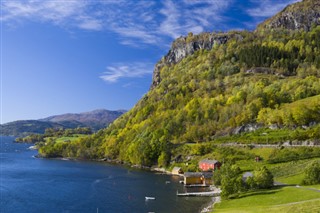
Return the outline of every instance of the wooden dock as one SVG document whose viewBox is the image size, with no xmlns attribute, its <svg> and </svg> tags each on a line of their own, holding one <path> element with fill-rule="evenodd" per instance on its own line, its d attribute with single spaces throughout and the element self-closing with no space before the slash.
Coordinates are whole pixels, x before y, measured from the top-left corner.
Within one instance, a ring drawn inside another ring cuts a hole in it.
<svg viewBox="0 0 320 213">
<path fill-rule="evenodd" d="M 187 193 L 189 192 L 183 193 L 179 193 L 177 190 L 177 196 L 198 196 L 209 197 L 213 197 L 220 196 L 220 191 L 216 191 L 202 192 L 193 192 Z"/>
<path fill-rule="evenodd" d="M 199 187 L 208 187 L 211 185 L 197 184 L 188 184 L 190 185 L 185 185 L 186 188 Z"/>
</svg>

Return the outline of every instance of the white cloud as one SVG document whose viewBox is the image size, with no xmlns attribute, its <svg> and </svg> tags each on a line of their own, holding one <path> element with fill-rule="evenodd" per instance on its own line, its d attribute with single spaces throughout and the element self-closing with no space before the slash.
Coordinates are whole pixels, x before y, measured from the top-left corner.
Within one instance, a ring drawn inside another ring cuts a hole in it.
<svg viewBox="0 0 320 213">
<path fill-rule="evenodd" d="M 250 16 L 257 18 L 265 18 L 270 17 L 281 11 L 283 9 L 288 5 L 302 0 L 281 0 L 277 1 L 267 0 L 251 0 L 251 2 L 255 5 L 254 8 L 248 9 L 247 11 Z"/>
<path fill-rule="evenodd" d="M 78 27 L 82 29 L 89 30 L 100 30 L 104 27 L 103 26 L 100 20 L 94 19 L 90 17 L 82 16 L 79 17 L 79 22 Z"/>
<path fill-rule="evenodd" d="M 152 74 L 153 70 L 153 64 L 151 63 L 136 62 L 132 63 L 120 63 L 111 65 L 107 67 L 105 72 L 100 76 L 100 78 L 107 82 L 111 83 L 115 83 L 116 82 L 121 78 L 134 78 L 141 77 Z"/>
<path fill-rule="evenodd" d="M 55 0 L 43 1 L 39 0 L 19 1 L 13 1 L 5 0 L 1 2 L 2 16 L 0 21 L 9 22 L 16 21 L 29 20 L 43 22 L 48 22 L 59 26 L 76 27 L 81 29 L 92 30 L 101 30 L 102 26 L 101 22 L 98 18 L 100 17 L 95 17 L 88 13 L 87 8 L 90 4 L 86 1 L 81 1 L 71 0 L 67 1 Z"/>
<path fill-rule="evenodd" d="M 140 46 L 141 44 L 165 46 L 174 39 L 189 32 L 200 33 L 209 26 L 217 25 L 219 22 L 223 22 L 222 15 L 224 9 L 228 8 L 233 0 L 178 0 L 180 1 L 168 0 L 161 1 L 153 0 L 140 1 L 124 0 L 96 0 L 92 1 L 84 0 L 1 0 L 2 16 L 0 20 L 9 24 L 15 23 L 22 23 L 27 20 L 50 23 L 61 27 L 70 29 L 75 28 L 92 31 L 106 31 L 118 34 L 121 43 L 125 45 Z"/>
<path fill-rule="evenodd" d="M 224 10 L 230 6 L 233 0 L 226 0 L 222 1 L 216 0 L 189 0 L 179 1 L 180 4 L 175 3 L 178 1 L 169 0 L 165 0 L 163 6 L 163 7 L 160 11 L 161 14 L 165 16 L 165 20 L 160 23 L 159 32 L 167 35 L 174 39 L 182 35 L 185 35 L 189 32 L 198 33 L 203 32 L 206 27 L 217 25 L 223 22 L 222 14 Z"/>
</svg>

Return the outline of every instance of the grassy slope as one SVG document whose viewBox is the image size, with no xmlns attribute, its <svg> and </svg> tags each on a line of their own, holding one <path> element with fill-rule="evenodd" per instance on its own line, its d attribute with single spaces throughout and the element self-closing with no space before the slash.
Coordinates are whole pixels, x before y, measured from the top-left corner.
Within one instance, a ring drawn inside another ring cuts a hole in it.
<svg viewBox="0 0 320 213">
<path fill-rule="evenodd" d="M 79 139 L 88 136 L 84 134 L 73 134 L 72 136 L 68 136 L 56 137 L 48 137 L 44 139 L 48 142 L 49 139 L 50 141 L 50 139 L 55 141 L 55 143 L 68 142 L 70 142 L 75 141 Z"/>
<path fill-rule="evenodd" d="M 252 196 L 245 196 L 241 198 L 233 200 L 224 201 L 215 205 L 214 212 L 269 212 L 315 212 L 320 209 L 320 192 L 309 190 L 303 187 L 286 186 L 282 188 L 264 191 L 259 192 Z"/>
<path fill-rule="evenodd" d="M 64 137 L 60 137 L 56 138 L 56 142 L 63 142 L 70 141 L 68 142 L 74 141 L 82 137 L 84 137 L 88 135 L 76 134 L 72 135 L 74 136 Z"/>
<path fill-rule="evenodd" d="M 214 212 L 267 212 L 315 212 L 319 212 L 320 208 L 320 191 L 315 191 L 320 189 L 320 185 L 304 186 L 295 187 L 300 184 L 304 176 L 303 171 L 306 165 L 307 165 L 314 160 L 319 160 L 319 158 L 316 159 L 311 159 L 275 164 L 267 164 L 263 162 L 257 163 L 255 162 L 243 167 L 251 169 L 261 164 L 266 165 L 273 173 L 275 177 L 275 181 L 282 183 L 292 185 L 275 189 L 262 191 L 257 193 L 250 193 L 244 194 L 241 198 L 232 200 L 227 200 L 215 205 L 214 208 Z M 272 148 L 262 148 L 260 149 L 253 149 L 250 151 L 256 154 L 258 153 L 262 156 L 267 156 L 271 149 Z M 245 164 L 244 162 L 240 163 L 237 165 Z"/>
</svg>

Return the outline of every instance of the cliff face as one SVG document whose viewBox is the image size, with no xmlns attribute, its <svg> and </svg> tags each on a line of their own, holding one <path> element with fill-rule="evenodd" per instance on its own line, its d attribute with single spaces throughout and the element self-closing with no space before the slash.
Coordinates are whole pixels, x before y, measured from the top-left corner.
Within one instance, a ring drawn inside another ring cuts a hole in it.
<svg viewBox="0 0 320 213">
<path fill-rule="evenodd" d="M 320 0 L 305 0 L 295 4 L 287 6 L 284 10 L 262 23 L 258 26 L 258 30 L 265 29 L 283 28 L 291 30 L 297 30 L 301 29 L 307 31 L 309 31 L 313 25 L 320 25 Z"/>
<path fill-rule="evenodd" d="M 210 50 L 216 45 L 224 44 L 227 43 L 230 38 L 236 38 L 239 40 L 243 39 L 241 35 L 236 33 L 204 33 L 197 35 L 192 35 L 191 32 L 188 36 L 179 38 L 174 41 L 171 48 L 167 54 L 156 64 L 154 69 L 153 76 L 152 84 L 151 88 L 155 87 L 161 82 L 160 73 L 161 68 L 166 65 L 176 64 L 177 63 L 186 57 L 201 49 Z"/>
<path fill-rule="evenodd" d="M 188 36 L 179 38 L 174 41 L 171 48 L 167 54 L 156 64 L 154 69 L 152 82 L 151 89 L 155 88 L 161 81 L 160 72 L 161 68 L 166 65 L 176 64 L 184 58 L 192 54 L 198 50 L 203 49 L 209 50 L 213 48 L 214 45 L 224 44 L 228 42 L 229 39 L 234 37 L 238 40 L 242 39 L 241 35 L 236 33 L 203 33 L 198 35 L 194 35 L 193 36 L 191 32 Z M 302 29 L 303 30 L 308 31 L 314 26 L 320 25 L 320 0 L 303 0 L 303 1 L 288 6 L 282 11 L 259 25 L 257 29 L 258 31 L 264 29 L 273 29 L 282 28 L 292 30 Z"/>
</svg>

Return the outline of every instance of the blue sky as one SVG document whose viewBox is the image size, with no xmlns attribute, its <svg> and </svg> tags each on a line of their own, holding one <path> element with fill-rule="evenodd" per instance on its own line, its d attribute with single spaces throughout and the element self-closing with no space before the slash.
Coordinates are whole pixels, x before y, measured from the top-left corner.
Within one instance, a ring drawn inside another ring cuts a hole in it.
<svg viewBox="0 0 320 213">
<path fill-rule="evenodd" d="M 1 123 L 17 120 L 30 119 L 37 119 L 59 114 L 84 112 L 103 108 L 111 110 L 124 109 L 130 109 L 150 88 L 154 64 L 164 55 L 168 52 L 171 42 L 176 38 L 189 32 L 198 33 L 215 31 L 240 30 L 244 29 L 253 30 L 258 23 L 280 11 L 287 5 L 298 0 L 147 0 L 46 0 L 1 0 Z"/>
</svg>

